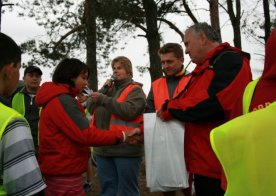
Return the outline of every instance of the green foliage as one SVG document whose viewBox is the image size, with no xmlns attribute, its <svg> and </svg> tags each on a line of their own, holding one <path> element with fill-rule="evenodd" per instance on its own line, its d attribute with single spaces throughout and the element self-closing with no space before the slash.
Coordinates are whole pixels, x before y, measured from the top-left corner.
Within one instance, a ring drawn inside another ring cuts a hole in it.
<svg viewBox="0 0 276 196">
<path fill-rule="evenodd" d="M 27 0 L 22 4 L 16 4 L 22 8 L 18 16 L 29 17 L 34 17 L 38 25 L 42 26 L 46 31 L 46 35 L 42 36 L 35 40 L 30 40 L 22 44 L 25 52 L 31 55 L 34 60 L 30 61 L 36 61 L 37 65 L 48 66 L 55 65 L 57 61 L 67 56 L 76 57 L 86 60 L 86 32 L 84 14 L 84 1 L 55 1 L 51 0 L 49 1 Z M 117 32 L 114 33 L 114 27 L 110 26 L 102 26 L 103 22 L 98 21 L 97 30 L 98 44 L 97 54 L 102 57 L 99 59 L 104 59 L 108 57 L 109 50 L 115 46 L 116 41 L 115 37 Z"/>
<path fill-rule="evenodd" d="M 125 23 L 125 25 L 129 25 L 126 27 L 131 27 L 131 25 L 136 24 L 144 24 L 145 20 L 144 15 L 140 1 L 117 0 L 115 0 L 117 1 L 111 0 L 103 0 L 98 2 L 98 17 L 103 21 L 103 25 L 106 27 L 113 25 L 116 21 L 117 20 L 121 20 L 130 23 Z"/>
</svg>

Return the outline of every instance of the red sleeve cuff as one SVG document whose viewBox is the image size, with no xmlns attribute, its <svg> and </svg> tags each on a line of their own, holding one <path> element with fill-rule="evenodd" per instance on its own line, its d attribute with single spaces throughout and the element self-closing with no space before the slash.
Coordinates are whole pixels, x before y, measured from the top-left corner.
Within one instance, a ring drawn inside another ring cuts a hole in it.
<svg viewBox="0 0 276 196">
<path fill-rule="evenodd" d="M 164 120 L 167 121 L 171 119 L 172 119 L 172 117 L 169 111 L 167 110 L 163 111 L 162 110 L 162 115 Z"/>
</svg>

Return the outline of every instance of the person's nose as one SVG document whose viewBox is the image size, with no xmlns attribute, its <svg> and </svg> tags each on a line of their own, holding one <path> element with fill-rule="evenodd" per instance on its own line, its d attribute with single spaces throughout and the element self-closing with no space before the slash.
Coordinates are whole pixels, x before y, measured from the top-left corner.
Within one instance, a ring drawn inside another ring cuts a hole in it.
<svg viewBox="0 0 276 196">
<path fill-rule="evenodd" d="M 32 80 L 38 80 L 40 78 L 36 76 L 34 76 L 33 75 Z"/>
<path fill-rule="evenodd" d="M 189 48 L 187 47 L 186 46 L 185 53 L 185 54 L 189 54 L 190 52 Z"/>
<path fill-rule="evenodd" d="M 88 86 L 88 80 L 87 78 L 84 82 L 86 87 Z"/>
<path fill-rule="evenodd" d="M 168 67 L 168 63 L 164 62 L 163 64 L 162 62 L 162 68 L 165 69 Z"/>
<path fill-rule="evenodd" d="M 118 71 L 115 69 L 113 71 L 113 75 L 117 74 Z"/>
</svg>

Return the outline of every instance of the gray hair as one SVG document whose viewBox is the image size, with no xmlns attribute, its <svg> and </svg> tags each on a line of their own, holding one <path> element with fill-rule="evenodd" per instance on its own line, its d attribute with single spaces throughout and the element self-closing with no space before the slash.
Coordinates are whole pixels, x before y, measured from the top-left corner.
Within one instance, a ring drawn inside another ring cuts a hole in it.
<svg viewBox="0 0 276 196">
<path fill-rule="evenodd" d="M 204 33 L 209 40 L 213 42 L 221 42 L 221 41 L 217 33 L 210 25 L 205 22 L 201 23 L 197 23 L 189 27 L 188 30 L 192 30 L 197 33 L 197 34 L 202 32 L 203 33 Z"/>
</svg>

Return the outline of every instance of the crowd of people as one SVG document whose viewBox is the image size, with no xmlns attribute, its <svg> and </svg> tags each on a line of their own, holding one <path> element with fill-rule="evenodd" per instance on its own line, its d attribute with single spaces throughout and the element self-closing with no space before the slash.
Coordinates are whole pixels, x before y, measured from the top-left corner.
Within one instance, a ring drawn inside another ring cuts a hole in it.
<svg viewBox="0 0 276 196">
<path fill-rule="evenodd" d="M 276 126 L 271 116 L 275 116 L 276 84 L 276 59 L 274 55 L 276 48 L 276 29 L 273 30 L 266 45 L 264 71 L 260 78 L 253 81 L 250 66 L 250 55 L 226 42 L 222 43 L 217 34 L 209 24 L 203 22 L 192 25 L 185 32 L 184 38 L 185 52 L 196 66 L 190 73 L 184 66 L 184 52 L 182 46 L 176 43 L 166 43 L 158 51 L 164 76 L 154 81 L 147 96 L 142 89 L 142 84 L 133 80 L 133 70 L 131 60 L 124 56 L 118 56 L 111 61 L 113 75 L 98 92 L 86 92 L 90 70 L 86 64 L 75 58 L 63 58 L 55 68 L 51 82 L 41 83 L 42 72 L 39 67 L 29 66 L 25 68 L 23 77 L 24 85 L 17 88 L 21 63 L 21 51 L 18 45 L 7 35 L 0 33 L 0 178 L 0 195 L 64 195 L 68 196 L 85 195 L 83 174 L 91 175 L 91 146 L 97 161 L 97 175 L 100 186 L 100 196 L 139 196 L 139 174 L 144 153 L 143 142 L 143 113 L 154 113 L 163 121 L 177 120 L 183 122 L 184 140 L 184 154 L 186 166 L 189 173 L 189 188 L 183 190 L 183 195 L 209 196 L 232 195 L 274 195 L 276 191 L 271 183 L 275 177 L 273 172 L 263 172 L 264 166 L 276 172 L 273 154 L 269 163 L 269 151 L 275 148 L 274 136 Z M 175 196 L 177 191 L 159 193 L 166 196 Z M 266 181 L 256 183 L 256 179 L 263 179 L 264 174 Z M 248 176 L 253 177 L 252 184 Z"/>
</svg>

